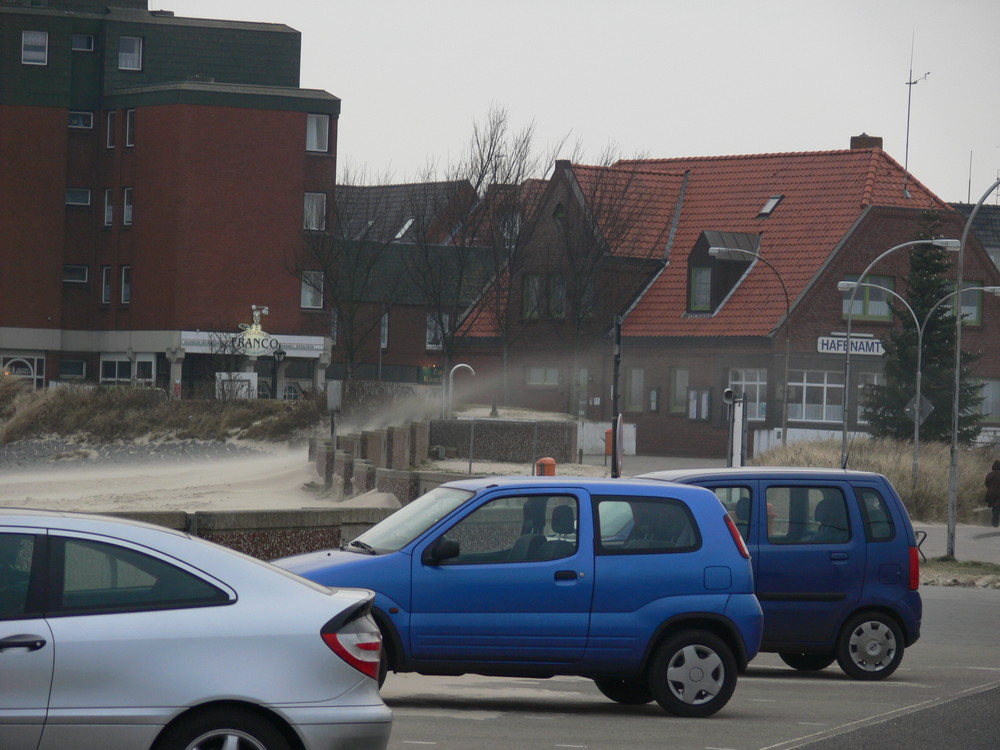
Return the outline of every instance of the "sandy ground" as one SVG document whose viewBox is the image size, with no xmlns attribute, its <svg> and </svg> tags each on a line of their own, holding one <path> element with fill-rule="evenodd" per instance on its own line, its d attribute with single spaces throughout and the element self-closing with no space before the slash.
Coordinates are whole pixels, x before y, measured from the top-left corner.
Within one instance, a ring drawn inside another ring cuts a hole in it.
<svg viewBox="0 0 1000 750">
<path fill-rule="evenodd" d="M 7 506 L 100 512 L 132 510 L 215 510 L 297 508 L 329 505 L 331 501 L 320 498 L 321 482 L 308 458 L 306 447 L 239 446 L 237 450 L 227 450 L 217 445 L 186 444 L 152 451 L 137 451 L 133 445 L 115 450 L 101 449 L 106 455 L 95 454 L 91 448 L 79 447 L 46 454 L 44 448 L 37 448 L 34 456 L 0 464 L 0 502 Z"/>
</svg>

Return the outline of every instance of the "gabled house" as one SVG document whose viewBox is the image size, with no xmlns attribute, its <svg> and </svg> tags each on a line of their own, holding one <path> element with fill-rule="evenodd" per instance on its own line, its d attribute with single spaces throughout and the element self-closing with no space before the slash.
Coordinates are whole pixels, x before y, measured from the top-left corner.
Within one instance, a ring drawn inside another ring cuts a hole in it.
<svg viewBox="0 0 1000 750">
<path fill-rule="evenodd" d="M 837 282 L 856 278 L 872 260 L 893 246 L 918 238 L 933 217 L 943 237 L 961 237 L 963 217 L 902 169 L 881 147 L 881 140 L 864 135 L 852 139 L 851 149 L 823 152 L 622 161 L 606 169 L 565 165 L 555 174 L 548 199 L 551 222 L 540 222 L 527 256 L 551 273 L 579 263 L 557 243 L 560 211 L 589 215 L 591 194 L 583 186 L 629 175 L 630 189 L 622 192 L 616 214 L 626 219 L 611 238 L 600 220 L 589 224 L 606 251 L 597 274 L 608 292 L 590 327 L 574 332 L 567 319 L 550 315 L 534 336 L 518 339 L 510 360 L 520 363 L 521 388 L 513 390 L 520 404 L 567 410 L 594 419 L 610 419 L 613 315 L 623 317 L 621 411 L 637 428 L 637 451 L 654 455 L 724 455 L 728 432 L 726 388 L 746 397 L 752 442 L 758 450 L 782 442 L 841 434 L 845 388 L 850 390 L 848 424 L 851 433 L 866 429 L 861 391 L 881 378 L 880 338 L 894 327 L 887 293 L 866 287 L 852 311 L 852 338 L 870 343 L 854 347 L 850 383 L 844 383 L 847 301 Z M 963 311 L 969 315 L 962 348 L 984 355 L 974 365 L 987 390 L 994 381 L 1000 385 L 1000 358 L 987 343 L 1000 305 L 991 295 L 963 294 Z M 978 243 L 970 240 L 965 259 L 965 285 L 985 286 L 1000 283 L 997 270 Z M 898 251 L 877 265 L 865 280 L 904 293 L 909 253 Z M 523 289 L 533 288 L 531 260 L 523 261 L 520 284 L 512 282 L 512 309 L 529 328 Z M 609 269 L 625 257 L 635 262 L 632 273 L 615 276 Z M 1000 420 L 1000 404 L 984 405 L 986 419 Z"/>
</svg>

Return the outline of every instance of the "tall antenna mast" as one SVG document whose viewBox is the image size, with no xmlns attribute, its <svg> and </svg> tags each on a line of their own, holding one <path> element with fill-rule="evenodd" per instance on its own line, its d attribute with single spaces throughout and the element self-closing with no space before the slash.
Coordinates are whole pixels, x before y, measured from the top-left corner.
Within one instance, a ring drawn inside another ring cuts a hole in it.
<svg viewBox="0 0 1000 750">
<path fill-rule="evenodd" d="M 913 79 L 913 61 L 915 38 L 915 31 L 911 39 L 911 53 L 908 80 L 906 84 L 908 88 L 906 126 L 903 191 L 903 197 L 908 198 L 911 196 L 907 188 L 909 174 L 908 165 L 910 129 L 912 90 L 915 85 L 929 76 L 930 72 L 925 73 L 921 78 Z"/>
</svg>

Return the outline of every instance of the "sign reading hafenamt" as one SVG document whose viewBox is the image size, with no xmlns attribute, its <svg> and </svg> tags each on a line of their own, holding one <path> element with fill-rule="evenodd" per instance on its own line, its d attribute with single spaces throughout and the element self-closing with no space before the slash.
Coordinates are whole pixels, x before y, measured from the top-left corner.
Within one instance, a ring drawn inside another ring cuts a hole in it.
<svg viewBox="0 0 1000 750">
<path fill-rule="evenodd" d="M 881 340 L 875 338 L 857 337 L 851 336 L 851 354 L 875 356 L 882 356 L 885 352 Z M 846 354 L 846 337 L 819 337 L 817 341 L 817 351 L 821 353 L 833 353 Z"/>
</svg>

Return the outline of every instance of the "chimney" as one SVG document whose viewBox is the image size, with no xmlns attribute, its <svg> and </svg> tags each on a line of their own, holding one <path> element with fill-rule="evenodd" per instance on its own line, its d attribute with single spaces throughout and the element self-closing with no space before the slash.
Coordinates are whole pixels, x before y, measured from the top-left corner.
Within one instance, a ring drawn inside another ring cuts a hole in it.
<svg viewBox="0 0 1000 750">
<path fill-rule="evenodd" d="M 850 140 L 850 150 L 874 148 L 882 148 L 883 144 L 883 138 L 876 136 L 870 136 L 865 133 L 856 136 L 852 136 Z"/>
</svg>

